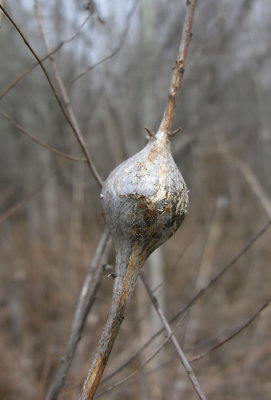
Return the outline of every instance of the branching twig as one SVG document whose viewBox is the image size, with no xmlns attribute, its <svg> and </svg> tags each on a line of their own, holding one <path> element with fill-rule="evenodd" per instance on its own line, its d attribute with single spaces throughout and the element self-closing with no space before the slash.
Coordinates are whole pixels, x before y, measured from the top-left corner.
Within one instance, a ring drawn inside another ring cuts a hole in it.
<svg viewBox="0 0 271 400">
<path fill-rule="evenodd" d="M 104 262 L 108 262 L 104 258 L 107 257 L 107 253 L 106 248 L 108 248 L 109 238 L 109 233 L 106 227 L 102 235 L 98 245 L 91 265 L 82 287 L 78 301 L 72 325 L 72 329 L 64 358 L 63 359 L 62 364 L 57 373 L 45 399 L 48 400 L 57 400 L 58 395 L 65 383 L 66 376 L 70 366 L 78 344 L 86 321 L 86 319 L 93 304 L 98 287 L 100 282 L 102 270 L 102 264 L 101 260 L 102 256 Z"/>
<path fill-rule="evenodd" d="M 169 321 L 171 323 L 175 321 L 179 318 L 193 306 L 205 292 L 218 282 L 227 271 L 243 256 L 262 235 L 267 231 L 271 223 L 270 219 L 261 230 L 249 241 L 235 257 L 226 265 L 210 280 L 206 286 L 196 293 L 189 302 L 176 313 Z M 110 379 L 121 371 L 137 358 L 153 341 L 157 337 L 163 332 L 162 328 L 153 335 L 150 338 L 137 352 L 118 368 L 105 378 L 102 383 Z"/>
<path fill-rule="evenodd" d="M 81 147 L 83 152 L 86 156 L 87 162 L 93 176 L 100 187 L 102 186 L 102 180 L 91 158 L 87 148 L 84 140 L 79 131 L 77 130 L 65 109 L 61 101 L 49 76 L 47 71 L 42 62 L 27 40 L 24 35 L 15 22 L 9 14 L 1 4 L 0 8 L 12 24 L 19 34 L 28 48 L 39 64 L 49 84 L 55 98 L 63 114 L 75 135 Z"/>
<path fill-rule="evenodd" d="M 122 34 L 121 35 L 120 41 L 118 45 L 113 51 L 113 52 L 96 63 L 92 65 L 91 65 L 70 81 L 70 82 L 67 86 L 67 90 L 69 91 L 74 84 L 80 79 L 82 78 L 89 72 L 100 65 L 104 63 L 112 58 L 120 51 L 124 44 L 130 27 L 130 22 L 131 18 L 135 11 L 138 3 L 135 1 L 129 13 L 128 13 L 126 25 L 124 30 Z"/>
<path fill-rule="evenodd" d="M 215 345 L 213 346 L 207 351 L 199 355 L 193 357 L 190 361 L 193 362 L 198 360 L 204 357 L 233 339 L 233 338 L 239 334 L 253 322 L 269 304 L 271 301 L 271 295 L 268 299 L 254 314 L 243 324 L 229 336 Z"/>
<path fill-rule="evenodd" d="M 0 114 L 5 118 L 17 129 L 32 140 L 45 148 L 50 151 L 62 157 L 72 161 L 77 161 L 86 162 L 86 158 L 79 158 L 69 155 L 58 150 L 44 142 L 40 140 L 35 137 L 27 130 L 20 125 L 5 112 L 4 110 L 0 109 Z"/>
<path fill-rule="evenodd" d="M 42 62 L 46 60 L 61 49 L 63 45 L 64 45 L 74 40 L 91 16 L 89 14 L 83 21 L 78 28 L 75 33 L 72 34 L 72 36 L 62 41 L 50 52 L 42 58 L 41 59 Z M 31 65 L 31 66 L 27 68 L 14 79 L 0 94 L 0 100 L 19 82 L 29 73 L 36 67 L 40 64 L 36 62 Z"/>
<path fill-rule="evenodd" d="M 182 84 L 185 68 L 188 49 L 190 41 L 192 34 L 192 27 L 196 2 L 196 0 L 190 0 L 185 2 L 187 8 L 186 12 L 184 25 L 182 33 L 182 37 L 174 69 L 170 86 L 168 101 L 166 106 L 162 120 L 160 125 L 159 130 L 170 136 L 170 132 L 176 108 L 177 101 L 180 91 Z"/>
<path fill-rule="evenodd" d="M 200 400 L 207 400 L 191 367 L 175 336 L 171 329 L 171 328 L 156 298 L 153 294 L 147 282 L 145 275 L 143 271 L 141 271 L 140 274 L 141 279 L 151 300 L 162 323 L 164 328 L 170 336 L 170 340 L 175 348 L 177 354 L 180 359 L 187 374 L 189 379 L 191 382 Z"/>
</svg>

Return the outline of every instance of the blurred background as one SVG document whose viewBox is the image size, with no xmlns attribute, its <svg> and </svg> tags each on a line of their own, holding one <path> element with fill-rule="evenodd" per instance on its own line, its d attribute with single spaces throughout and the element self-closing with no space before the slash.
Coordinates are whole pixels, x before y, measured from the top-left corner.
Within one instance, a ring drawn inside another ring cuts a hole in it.
<svg viewBox="0 0 271 400">
<path fill-rule="evenodd" d="M 11 87 L 11 83 L 36 61 L 7 18 L 1 14 L 0 103 L 0 232 L 0 354 L 1 360 L 0 399 L 43 399 L 64 354 L 79 293 L 104 226 L 99 203 L 99 188 L 85 163 L 65 159 L 32 141 L 18 129 L 18 124 L 38 139 L 67 154 L 82 158 L 81 151 L 54 98 L 42 71 L 38 66 Z M 271 4 L 263 0 L 200 0 L 197 6 L 185 75 L 173 128 L 183 127 L 172 143 L 173 154 L 190 190 L 189 213 L 180 230 L 150 258 L 145 270 L 152 289 L 162 282 L 155 292 L 168 319 L 179 310 L 225 266 L 271 218 L 271 40 Z M 142 148 L 146 142 L 145 124 L 154 131 L 158 128 L 167 99 L 168 88 L 184 21 L 185 1 L 123 0 L 68 1 L 40 0 L 40 8 L 47 37 L 62 78 L 71 99 L 71 103 L 98 171 L 104 179 L 116 165 Z M 188 358 L 203 352 L 227 337 L 251 317 L 270 296 L 270 229 L 238 261 L 179 321 L 175 332 Z M 270 329 L 270 309 L 266 308 L 253 323 L 231 341 L 192 365 L 208 399 L 270 399 L 271 388 Z M 140 367 L 156 350 L 165 337 L 163 333 L 129 366 L 101 387 L 101 391 L 139 368 L 139 372 L 133 379 L 103 396 L 107 399 L 192 399 L 197 398 L 170 343 L 144 369 Z M 110 306 L 112 280 L 105 271 L 60 399 L 74 399 L 78 397 Z M 105 372 L 109 374 L 130 357 L 161 326 L 139 281 Z M 40 57 L 46 56 L 47 51 L 40 33 L 34 1 L 5 2 L 7 9 Z M 55 84 L 55 80 L 49 58 L 43 63 Z M 114 264 L 114 250 L 109 263 Z"/>
</svg>

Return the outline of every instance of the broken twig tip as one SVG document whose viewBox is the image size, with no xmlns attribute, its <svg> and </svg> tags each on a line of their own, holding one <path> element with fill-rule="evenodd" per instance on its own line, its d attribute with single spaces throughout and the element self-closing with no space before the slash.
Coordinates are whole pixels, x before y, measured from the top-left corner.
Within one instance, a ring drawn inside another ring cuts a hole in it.
<svg viewBox="0 0 271 400">
<path fill-rule="evenodd" d="M 169 133 L 169 138 L 171 138 L 175 137 L 175 135 L 181 131 L 182 131 L 182 128 L 180 127 L 175 130 Z"/>
<path fill-rule="evenodd" d="M 144 128 L 147 132 L 149 134 L 150 138 L 155 139 L 155 135 L 154 132 L 150 131 L 152 130 L 150 129 L 146 126 Z"/>
</svg>

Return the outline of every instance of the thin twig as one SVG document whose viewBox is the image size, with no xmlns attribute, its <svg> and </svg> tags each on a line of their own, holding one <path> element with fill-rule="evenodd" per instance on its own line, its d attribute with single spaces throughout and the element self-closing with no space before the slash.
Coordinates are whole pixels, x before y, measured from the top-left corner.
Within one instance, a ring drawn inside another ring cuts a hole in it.
<svg viewBox="0 0 271 400">
<path fill-rule="evenodd" d="M 271 295 L 268 299 L 254 314 L 243 324 L 229 336 L 215 345 L 213 346 L 207 351 L 199 355 L 195 356 L 191 358 L 190 362 L 193 362 L 198 360 L 204 357 L 233 339 L 233 338 L 239 334 L 253 322 L 269 304 L 271 301 Z"/>
<path fill-rule="evenodd" d="M 59 167 L 57 167 L 39 186 L 34 190 L 28 194 L 21 200 L 11 207 L 1 215 L 0 216 L 0 225 L 7 219 L 17 212 L 18 211 L 30 200 L 37 194 L 42 190 L 47 183 L 55 174 L 59 169 Z"/>
<path fill-rule="evenodd" d="M 170 340 L 175 348 L 177 354 L 180 359 L 187 374 L 189 379 L 191 382 L 200 400 L 207 400 L 194 373 L 190 365 L 173 332 L 159 304 L 157 298 L 153 294 L 146 279 L 145 274 L 142 270 L 140 273 L 140 277 L 152 302 L 153 305 L 162 323 L 164 328 L 170 336 Z"/>
<path fill-rule="evenodd" d="M 42 58 L 41 59 L 42 63 L 44 61 L 60 50 L 60 48 L 64 45 L 74 40 L 89 19 L 91 15 L 88 15 L 79 26 L 77 30 L 72 34 L 72 36 L 62 41 L 50 52 Z M 36 67 L 40 64 L 36 62 L 31 65 L 31 66 L 27 68 L 14 79 L 0 94 L 0 100 L 19 82 L 29 73 Z"/>
<path fill-rule="evenodd" d="M 50 151 L 66 159 L 73 161 L 85 162 L 88 161 L 84 158 L 79 158 L 69 155 L 58 150 L 44 142 L 40 140 L 35 137 L 27 130 L 20 125 L 5 112 L 4 110 L 0 109 L 0 114 L 10 122 L 13 126 L 33 141 L 37 143 L 45 148 Z"/>
<path fill-rule="evenodd" d="M 122 34 L 121 35 L 120 41 L 118 45 L 113 51 L 113 52 L 99 61 L 88 67 L 77 76 L 71 80 L 67 87 L 68 92 L 74 84 L 80 79 L 82 78 L 89 72 L 100 65 L 104 63 L 112 58 L 120 51 L 124 44 L 130 27 L 130 21 L 136 9 L 138 3 L 136 0 L 128 14 L 125 28 Z"/>
<path fill-rule="evenodd" d="M 163 132 L 170 137 L 170 132 L 174 117 L 176 108 L 177 100 L 181 89 L 185 68 L 188 49 L 190 41 L 192 34 L 192 27 L 196 3 L 196 0 L 190 0 L 186 2 L 186 12 L 181 41 L 171 81 L 168 100 L 161 123 L 159 129 L 159 131 Z"/>
<path fill-rule="evenodd" d="M 235 165 L 241 172 L 255 194 L 259 200 L 269 217 L 271 218 L 271 200 L 256 176 L 246 163 L 232 153 L 228 145 L 224 142 L 219 145 L 219 151 L 226 155 Z"/>
<path fill-rule="evenodd" d="M 83 138 L 77 130 L 74 125 L 64 107 L 61 101 L 49 76 L 47 71 L 42 62 L 25 37 L 15 22 L 3 6 L 0 5 L 0 8 L 19 34 L 28 48 L 39 64 L 49 84 L 53 94 L 63 114 L 75 135 L 82 149 L 82 150 L 86 157 L 88 165 L 91 171 L 91 172 L 99 186 L 101 187 L 103 182 L 91 158 Z"/>
<path fill-rule="evenodd" d="M 194 305 L 205 292 L 218 282 L 227 271 L 248 251 L 253 245 L 268 229 L 271 223 L 270 219 L 261 230 L 253 237 L 231 261 L 227 264 L 210 280 L 206 286 L 196 293 L 189 302 L 176 313 L 169 321 L 171 323 L 178 319 Z M 163 332 L 163 328 L 162 328 L 149 338 L 141 348 L 131 357 L 119 367 L 104 379 L 103 378 L 102 383 L 110 379 L 121 371 L 125 368 L 139 356 L 153 341 L 157 337 Z"/>
<path fill-rule="evenodd" d="M 83 284 L 76 308 L 75 312 L 70 336 L 65 355 L 62 361 L 62 364 L 57 372 L 53 382 L 49 389 L 46 400 L 56 400 L 61 390 L 65 383 L 66 376 L 72 361 L 84 327 L 87 317 L 94 302 L 95 297 L 102 275 L 102 264 L 107 261 L 109 244 L 110 244 L 109 240 L 110 236 L 107 228 L 105 228 L 99 242 L 92 262 Z M 101 262 L 102 256 L 103 258 L 103 262 Z"/>
<path fill-rule="evenodd" d="M 165 339 L 159 346 L 155 352 L 134 371 L 120 381 L 110 386 L 101 392 L 98 393 L 95 397 L 95 399 L 102 396 L 107 393 L 118 388 L 142 371 L 160 352 L 168 342 L 171 335 Z"/>
</svg>

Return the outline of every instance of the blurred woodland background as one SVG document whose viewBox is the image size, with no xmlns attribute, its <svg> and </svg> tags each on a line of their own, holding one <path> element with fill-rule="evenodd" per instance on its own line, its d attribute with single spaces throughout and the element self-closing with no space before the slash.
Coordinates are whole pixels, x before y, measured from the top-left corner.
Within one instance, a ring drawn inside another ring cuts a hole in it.
<svg viewBox="0 0 271 400">
<path fill-rule="evenodd" d="M 36 61 L 8 19 L 1 14 L 0 99 L 0 191 L 0 266 L 1 270 L 0 291 L 0 398 L 4 400 L 31 400 L 44 398 L 64 354 L 79 293 L 104 226 L 100 208 L 98 187 L 85 162 L 67 160 L 32 141 L 18 129 L 18 124 L 38 139 L 67 154 L 82 158 L 82 152 L 60 110 L 40 67 L 36 67 L 11 88 L 10 83 Z M 271 3 L 263 0 L 200 0 L 197 5 L 186 71 L 175 119 L 175 128 L 182 127 L 182 131 L 172 142 L 174 157 L 190 189 L 189 215 L 176 235 L 153 255 L 145 267 L 149 282 L 169 319 L 181 309 L 264 227 L 271 217 Z M 72 106 L 98 171 L 104 179 L 116 165 L 142 148 L 146 140 L 145 124 L 154 131 L 158 128 L 166 102 L 171 75 L 178 48 L 184 19 L 185 1 L 140 0 L 136 1 L 39 0 L 46 35 L 52 49 L 58 48 L 53 56 L 70 97 Z M 172 324 L 188 359 L 206 351 L 229 336 L 253 316 L 270 296 L 271 264 L 270 228 L 247 251 L 191 308 Z M 208 399 L 252 399 L 271 400 L 271 363 L 270 308 L 266 308 L 248 327 L 226 344 L 192 364 L 196 374 Z M 192 399 L 196 396 L 172 347 L 169 343 L 145 367 L 141 367 L 165 339 L 163 332 L 129 365 L 100 387 L 100 392 L 138 369 L 137 375 L 103 396 L 107 399 Z M 77 399 L 110 306 L 113 281 L 105 270 L 65 385 L 58 399 Z M 127 360 L 161 327 L 140 280 L 105 372 L 106 376 Z M 34 1 L 13 1 L 5 2 L 6 8 L 40 57 L 48 53 L 41 37 Z M 44 64 L 52 80 L 57 84 L 48 58 Z M 109 264 L 114 264 L 113 249 Z"/>
</svg>

